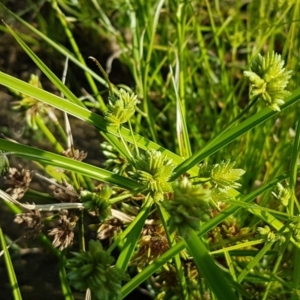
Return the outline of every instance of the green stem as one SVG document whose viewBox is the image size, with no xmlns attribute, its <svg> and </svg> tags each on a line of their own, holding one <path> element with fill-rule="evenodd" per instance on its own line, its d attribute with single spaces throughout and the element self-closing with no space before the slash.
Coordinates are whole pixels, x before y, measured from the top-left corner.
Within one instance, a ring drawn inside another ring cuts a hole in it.
<svg viewBox="0 0 300 300">
<path fill-rule="evenodd" d="M 291 193 L 292 191 L 292 197 L 291 197 L 289 202 L 288 209 L 290 216 L 294 217 L 294 208 L 295 202 L 299 208 L 299 204 L 295 193 L 296 189 L 297 175 L 297 169 L 299 152 L 300 144 L 300 117 L 298 117 L 298 119 L 295 138 L 293 145 L 292 155 L 291 159 L 291 163 L 290 170 L 291 168 L 289 182 Z"/>
<path fill-rule="evenodd" d="M 214 260 L 209 253 L 209 252 L 201 238 L 198 237 L 196 232 L 192 229 L 188 229 L 188 237 L 184 237 L 185 243 L 190 253 L 193 257 L 199 273 L 201 277 L 203 276 L 206 280 L 208 284 L 212 291 L 215 295 L 218 300 L 238 299 L 232 289 L 229 282 L 227 277 L 224 276 L 225 274 L 216 264 Z"/>
<path fill-rule="evenodd" d="M 128 156 L 130 160 L 130 161 L 134 161 L 134 159 L 131 152 L 130 151 L 127 145 L 127 144 L 124 139 L 121 133 L 120 128 L 119 126 L 118 129 L 118 133 L 124 147 L 125 147 L 127 154 L 128 152 Z"/>
<path fill-rule="evenodd" d="M 63 148 L 57 140 L 52 133 L 45 124 L 43 120 L 42 119 L 39 114 L 36 114 L 35 117 L 36 124 L 38 125 L 39 129 L 43 132 L 47 139 L 53 146 L 55 149 L 57 153 L 62 153 L 64 149 Z"/>
<path fill-rule="evenodd" d="M 177 274 L 179 284 L 180 284 L 182 296 L 182 299 L 187 300 L 189 300 L 189 296 L 188 294 L 186 278 L 184 274 L 183 267 L 181 263 L 180 255 L 179 253 L 173 257 L 174 262 Z M 175 246 L 176 244 L 175 237 L 175 233 L 171 234 L 169 233 L 167 225 L 168 220 L 170 217 L 162 205 L 156 205 L 157 208 L 160 215 L 160 218 L 164 227 L 165 233 L 167 237 L 170 247 Z"/>
<path fill-rule="evenodd" d="M 74 298 L 68 282 L 68 280 L 65 268 L 66 259 L 64 255 L 61 254 L 59 260 L 59 276 L 61 284 L 61 287 L 64 298 L 64 300 L 74 300 Z"/>
<path fill-rule="evenodd" d="M 139 149 L 136 142 L 134 135 L 134 134 L 130 120 L 128 121 L 129 129 L 130 131 L 133 139 L 135 150 L 137 155 L 139 155 Z"/>
<path fill-rule="evenodd" d="M 84 228 L 84 224 L 83 211 L 80 211 L 80 216 L 78 221 L 79 227 L 78 233 L 79 237 L 79 245 L 80 251 L 86 251 L 85 245 Z"/>
</svg>

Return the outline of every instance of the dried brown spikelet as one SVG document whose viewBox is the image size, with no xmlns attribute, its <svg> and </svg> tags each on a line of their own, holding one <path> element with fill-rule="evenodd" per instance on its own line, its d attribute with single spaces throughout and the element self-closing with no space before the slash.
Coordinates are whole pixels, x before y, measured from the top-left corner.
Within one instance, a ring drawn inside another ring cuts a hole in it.
<svg viewBox="0 0 300 300">
<path fill-rule="evenodd" d="M 140 268 L 152 262 L 162 254 L 168 250 L 169 246 L 168 241 L 163 228 L 161 225 L 146 225 L 142 232 L 142 235 L 139 241 L 139 250 L 133 258 L 131 264 L 133 265 L 135 264 Z"/>
<path fill-rule="evenodd" d="M 68 149 L 63 151 L 62 154 L 67 157 L 70 158 L 75 159 L 73 160 L 83 161 L 87 156 L 87 152 L 81 151 L 80 151 L 77 149 L 68 148 Z"/>
<path fill-rule="evenodd" d="M 121 232 L 122 228 L 122 222 L 116 218 L 110 218 L 112 219 L 105 220 L 101 225 L 98 230 L 97 238 L 101 240 L 103 240 L 107 238 L 109 238 L 109 242 L 111 245 L 112 240 L 114 237 L 115 236 Z"/>
<path fill-rule="evenodd" d="M 24 227 L 24 235 L 26 238 L 33 237 L 31 238 L 35 238 L 41 233 L 43 226 L 43 225 L 40 212 L 37 210 L 35 210 L 28 213 L 25 213 L 17 214 L 14 220 L 14 222 L 18 224 L 22 224 Z"/>
<path fill-rule="evenodd" d="M 63 210 L 59 212 L 59 219 L 57 220 L 55 225 L 56 227 L 48 231 L 48 235 L 50 236 L 54 236 L 53 242 L 52 243 L 53 247 L 57 248 L 62 251 L 64 249 L 72 245 L 74 237 L 74 234 L 73 229 L 75 228 L 77 219 L 74 218 L 75 216 L 71 214 L 66 210 Z"/>
<path fill-rule="evenodd" d="M 9 168 L 8 173 L 8 174 L 4 176 L 4 184 L 10 186 L 6 190 L 7 193 L 10 194 L 13 199 L 18 200 L 22 198 L 27 191 L 29 187 L 30 183 L 32 179 L 32 175 L 30 171 L 25 169 L 23 169 L 20 165 L 21 170 L 20 171 L 16 168 Z"/>
</svg>

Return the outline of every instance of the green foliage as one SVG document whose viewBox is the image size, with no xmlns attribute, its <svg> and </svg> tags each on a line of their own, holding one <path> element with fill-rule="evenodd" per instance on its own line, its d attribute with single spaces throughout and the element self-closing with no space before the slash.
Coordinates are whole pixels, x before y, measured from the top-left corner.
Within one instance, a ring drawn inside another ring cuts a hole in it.
<svg viewBox="0 0 300 300">
<path fill-rule="evenodd" d="M 120 293 L 121 284 L 122 280 L 128 280 L 128 276 L 123 271 L 111 266 L 114 261 L 113 257 L 104 250 L 100 242 L 91 240 L 89 243 L 89 250 L 86 252 L 73 252 L 74 258 L 69 259 L 66 266 L 69 270 L 68 274 L 67 274 L 71 284 L 77 289 L 83 291 L 89 288 L 92 292 L 92 296 L 99 300 L 109 300 L 115 297 L 120 298 L 121 294 Z"/>
<path fill-rule="evenodd" d="M 299 111 L 300 89 L 290 92 L 299 85 L 299 63 L 300 33 L 298 23 L 300 8 L 296 1 L 223 1 L 221 6 L 218 1 L 109 1 L 105 3 L 76 1 L 51 0 L 44 15 L 44 2 L 29 7 L 34 26 L 0 4 L 3 15 L 12 17 L 19 22 L 16 31 L 12 20 L 0 28 L 6 35 L 10 34 L 51 82 L 51 93 L 45 91 L 35 74 L 23 81 L 0 71 L 0 83 L 12 91 L 16 99 L 12 104 L 22 115 L 22 119 L 48 142 L 46 152 L 40 144 L 36 148 L 0 138 L 0 170 L 7 185 L 6 193 L 0 193 L 13 212 L 23 195 L 31 204 L 36 197 L 41 205 L 35 205 L 35 213 L 48 207 L 50 214 L 40 222 L 47 222 L 60 216 L 59 228 L 54 230 L 56 243 L 52 245 L 45 236 L 42 241 L 59 257 L 61 285 L 66 299 L 73 299 L 69 284 L 83 292 L 90 289 L 95 299 L 123 298 L 145 281 L 152 296 L 158 299 L 246 299 L 250 292 L 253 299 L 298 299 L 300 271 L 294 266 L 299 264 L 299 190 L 297 184 L 299 141 Z M 49 194 L 35 194 L 26 186 L 20 172 L 12 172 L 7 158 L 7 154 L 35 161 L 48 178 L 49 185 L 55 185 L 53 195 L 63 203 L 55 203 Z M 99 149 L 82 149 L 89 153 L 99 153 L 92 161 L 100 162 L 105 157 L 102 167 L 82 162 L 86 157 L 76 148 L 71 134 L 78 128 L 85 132 L 87 124 L 99 130 Z M 101 77 L 87 66 L 87 57 L 99 55 L 101 49 L 109 49 L 105 67 L 100 65 Z M 66 79 L 61 81 L 47 65 L 61 69 L 61 54 L 83 71 L 70 67 Z M 108 238 L 102 245 L 99 241 L 89 241 L 89 249 L 85 252 L 85 226 L 98 233 L 98 239 Z M 72 238 L 79 240 L 72 246 L 80 248 L 65 265 L 68 249 L 61 251 L 54 245 L 69 245 Z M 59 110 L 82 121 L 79 125 L 64 126 Z M 99 217 L 100 224 L 89 224 L 86 211 Z M 40 76 L 44 89 L 50 85 Z M 123 66 L 116 70 L 115 59 Z M 45 51 L 43 61 L 39 58 L 41 50 Z M 279 183 L 288 179 L 287 188 Z M 129 267 L 131 278 L 125 275 Z M 74 223 L 79 230 L 73 232 Z M 7 264 L 10 272 L 13 264 Z M 11 283 L 17 280 L 10 276 Z M 95 186 L 102 186 L 99 192 Z M 114 74 L 120 75 L 115 81 Z M 121 282 L 128 279 L 123 287 Z M 57 96 L 59 90 L 63 96 Z"/>
</svg>

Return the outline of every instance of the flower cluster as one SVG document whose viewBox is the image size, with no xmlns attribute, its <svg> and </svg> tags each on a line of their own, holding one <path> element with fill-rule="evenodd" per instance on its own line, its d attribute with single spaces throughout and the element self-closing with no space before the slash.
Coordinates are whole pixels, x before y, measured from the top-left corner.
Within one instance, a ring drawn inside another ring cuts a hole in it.
<svg viewBox="0 0 300 300">
<path fill-rule="evenodd" d="M 122 89 L 120 89 L 118 96 L 112 95 L 109 96 L 109 101 L 108 110 L 105 114 L 105 118 L 110 124 L 114 126 L 119 127 L 124 123 L 125 123 L 134 115 L 136 107 L 137 101 L 137 96 L 133 94 L 130 95 L 129 93 Z"/>
<path fill-rule="evenodd" d="M 119 299 L 121 295 L 121 282 L 124 280 L 128 280 L 128 276 L 121 270 L 116 267 L 111 266 L 114 261 L 113 257 L 103 249 L 100 242 L 91 240 L 89 243 L 89 250 L 85 252 L 73 252 L 74 258 L 69 259 L 66 266 L 69 270 L 68 274 L 67 274 L 71 284 L 77 289 L 81 291 L 85 291 L 89 288 L 91 291 L 93 299 L 104 300 L 108 300 L 116 298 Z"/>
<path fill-rule="evenodd" d="M 230 160 L 226 160 L 228 161 L 223 161 L 219 164 L 212 165 L 212 166 L 205 163 L 200 166 L 199 177 L 210 178 L 213 185 L 219 189 L 223 190 L 227 190 L 231 188 L 239 188 L 241 185 L 235 181 L 240 180 L 241 176 L 246 172 L 241 169 L 233 169 L 235 162 L 230 162 Z"/>
<path fill-rule="evenodd" d="M 285 62 L 281 59 L 281 55 L 272 52 L 267 54 L 266 59 L 259 54 L 252 62 L 250 67 L 250 71 L 244 71 L 244 76 L 250 81 L 251 85 L 251 92 L 252 96 L 256 96 L 262 99 L 272 109 L 276 111 L 280 111 L 280 106 L 284 104 L 284 100 L 290 93 L 287 91 L 285 89 L 291 76 L 291 71 L 286 71 L 283 67 Z"/>
<path fill-rule="evenodd" d="M 171 217 L 169 220 L 169 226 L 171 232 L 177 229 L 182 237 L 188 238 L 188 233 L 190 227 L 195 230 L 199 230 L 200 226 L 200 221 L 207 221 L 210 217 L 209 210 L 210 190 L 204 189 L 202 185 L 198 184 L 194 186 L 191 181 L 189 181 L 187 177 L 184 177 L 182 181 L 177 182 L 174 186 L 174 190 L 173 199 L 169 201 L 165 200 L 163 203 L 163 205 L 169 213 Z"/>
<path fill-rule="evenodd" d="M 285 188 L 279 183 L 277 183 L 277 186 L 278 194 L 274 193 L 276 192 L 272 192 L 272 195 L 277 199 L 278 199 L 283 206 L 287 206 L 291 198 L 291 190 L 289 188 Z"/>
<path fill-rule="evenodd" d="M 142 231 L 141 237 L 139 240 L 138 251 L 133 258 L 131 262 L 132 265 L 137 265 L 139 271 L 141 271 L 145 265 L 149 264 L 156 260 L 159 256 L 169 249 L 169 244 L 164 230 L 162 225 L 146 225 Z"/>
<path fill-rule="evenodd" d="M 71 212 L 70 214 L 67 210 L 63 210 L 59 212 L 58 218 L 56 221 L 55 226 L 53 229 L 49 230 L 48 234 L 49 236 L 53 236 L 54 238 L 52 243 L 55 248 L 59 248 L 61 251 L 66 248 L 72 245 L 74 237 L 74 231 L 73 231 L 76 225 L 76 223 L 78 219 L 76 215 Z"/>
<path fill-rule="evenodd" d="M 39 211 L 35 210 L 28 213 L 25 213 L 17 214 L 14 220 L 14 222 L 18 224 L 22 224 L 24 228 L 24 236 L 27 238 L 31 238 L 29 237 L 35 238 L 41 233 L 43 226 L 41 215 Z"/>
<path fill-rule="evenodd" d="M 286 239 L 285 239 L 284 235 L 283 235 L 280 233 L 275 234 L 270 228 L 268 225 L 263 226 L 265 227 L 258 227 L 257 230 L 261 237 L 263 238 L 268 242 L 274 242 L 279 241 L 280 244 L 284 243 Z"/>
<path fill-rule="evenodd" d="M 83 161 L 87 156 L 87 152 L 81 151 L 77 149 L 68 148 L 68 149 L 63 151 L 62 154 L 67 157 L 70 158 L 71 158 L 78 161 Z"/>
<path fill-rule="evenodd" d="M 88 210 L 96 213 L 100 220 L 104 220 L 108 217 L 111 216 L 111 207 L 110 209 L 111 204 L 110 204 L 109 200 L 112 194 L 112 190 L 108 185 L 104 185 L 100 191 L 99 193 L 92 193 L 86 190 L 81 192 L 81 200 L 84 204 L 85 208 Z"/>
<path fill-rule="evenodd" d="M 23 169 L 19 170 L 15 168 L 9 168 L 8 171 L 8 175 L 7 173 L 4 177 L 4 184 L 9 186 L 6 190 L 7 193 L 11 195 L 13 199 L 18 200 L 22 198 L 27 191 L 29 187 L 30 183 L 32 179 L 32 174 L 29 170 Z"/>
<path fill-rule="evenodd" d="M 135 179 L 139 181 L 144 184 L 146 191 L 151 193 L 155 200 L 163 200 L 163 193 L 170 192 L 172 191 L 172 185 L 168 182 L 175 167 L 171 160 L 170 160 L 160 152 L 152 150 L 146 152 L 144 156 L 140 156 L 136 158 L 135 165 L 136 171 L 134 175 Z"/>
</svg>

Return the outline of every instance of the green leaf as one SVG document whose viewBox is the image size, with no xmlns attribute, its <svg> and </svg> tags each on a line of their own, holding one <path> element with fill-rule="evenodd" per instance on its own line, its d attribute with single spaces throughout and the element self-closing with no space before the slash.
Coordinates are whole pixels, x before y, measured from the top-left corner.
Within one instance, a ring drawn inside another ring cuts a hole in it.
<svg viewBox="0 0 300 300">
<path fill-rule="evenodd" d="M 10 256 L 8 249 L 7 251 L 7 246 L 5 240 L 5 239 L 1 226 L 0 227 L 0 237 L 1 247 L 4 253 L 4 259 L 8 275 L 10 284 L 11 287 L 14 300 L 22 300 L 22 298 L 17 279 L 15 274 L 14 269 Z"/>
<path fill-rule="evenodd" d="M 276 115 L 280 112 L 273 111 L 268 108 L 264 108 L 264 109 L 252 116 L 247 119 L 235 127 L 229 130 L 224 133 L 220 132 L 218 136 L 214 138 L 209 142 L 200 150 L 193 155 L 175 168 L 174 173 L 171 180 L 173 180 L 181 175 L 185 172 L 192 168 L 209 156 L 216 152 L 236 139 L 248 131 L 267 121 L 267 120 Z M 282 111 L 295 104 L 300 100 L 300 87 L 299 89 L 294 90 L 291 96 L 287 98 L 286 102 L 280 107 Z"/>
<path fill-rule="evenodd" d="M 226 276 L 224 276 L 224 272 L 218 267 L 209 253 L 208 250 L 202 240 L 197 235 L 193 229 L 189 229 L 189 237 L 185 238 L 185 242 L 190 253 L 194 259 L 196 265 L 200 276 L 205 278 L 208 285 L 218 300 L 238 299 L 236 295 L 232 289 L 231 285 Z"/>
<path fill-rule="evenodd" d="M 113 173 L 108 171 L 88 164 L 83 162 L 78 161 L 56 154 L 50 152 L 27 146 L 19 144 L 14 143 L 0 138 L 0 149 L 7 151 L 11 151 L 17 156 L 22 157 L 58 167 L 60 167 L 67 170 L 76 172 L 89 177 L 102 181 L 111 183 L 127 189 L 136 189 L 142 187 L 140 184 L 130 179 Z"/>
<path fill-rule="evenodd" d="M 121 250 L 121 252 L 116 263 L 116 267 L 117 267 L 125 271 L 133 254 L 134 251 L 141 233 L 142 229 L 149 214 L 153 201 L 153 199 L 148 195 L 139 213 L 130 225 L 131 230 L 128 230 L 129 234 L 127 235 L 126 240 Z"/>
<path fill-rule="evenodd" d="M 108 126 L 108 125 L 104 118 L 86 109 L 48 92 L 37 88 L 27 83 L 2 72 L 0 72 L 0 84 L 17 91 L 37 99 L 52 106 L 68 113 L 94 126 L 100 130 L 113 135 L 117 136 L 119 135 L 117 129 L 113 126 Z M 121 127 L 121 133 L 124 139 L 125 140 L 133 144 L 134 144 L 134 139 L 139 147 L 145 150 L 149 150 L 151 149 L 155 150 L 160 151 L 164 154 L 169 158 L 173 160 L 174 163 L 180 163 L 184 160 L 179 156 L 155 143 L 137 134 L 133 137 L 128 129 Z M 197 175 L 198 171 L 197 167 L 190 171 L 193 175 Z"/>
<path fill-rule="evenodd" d="M 68 100 L 81 107 L 85 107 L 83 103 L 69 90 L 53 72 L 41 61 L 38 57 L 22 40 L 6 23 L 5 25 L 8 30 L 14 37 L 19 44 L 43 72 L 49 79 L 61 92 Z"/>
</svg>

